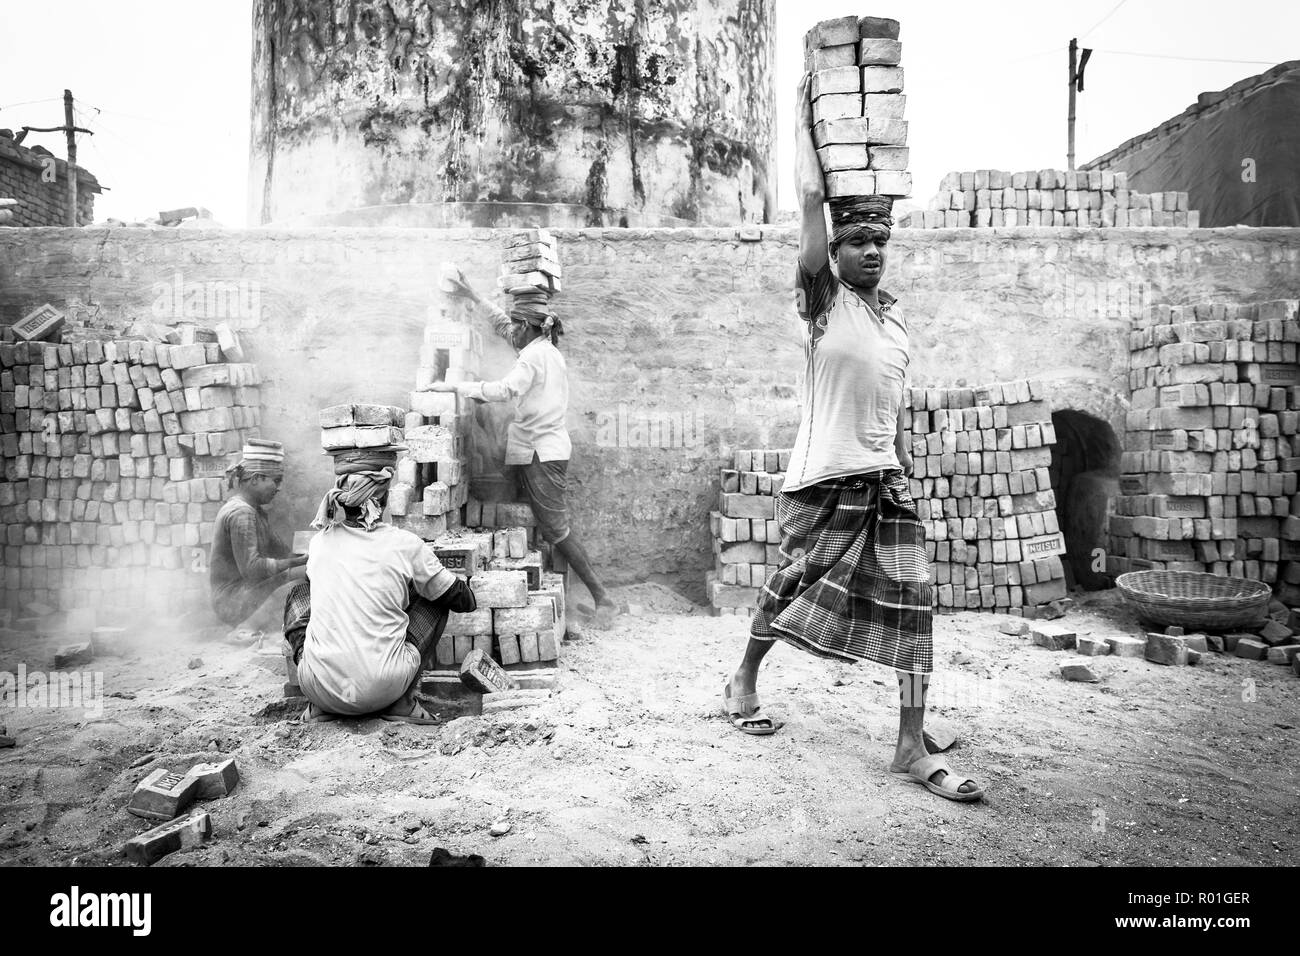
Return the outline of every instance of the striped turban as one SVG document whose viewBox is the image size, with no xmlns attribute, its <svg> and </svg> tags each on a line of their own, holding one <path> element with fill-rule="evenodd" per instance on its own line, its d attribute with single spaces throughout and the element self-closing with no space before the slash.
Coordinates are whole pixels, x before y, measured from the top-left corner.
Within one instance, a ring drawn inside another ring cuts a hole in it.
<svg viewBox="0 0 1300 956">
<path fill-rule="evenodd" d="M 893 198 L 881 195 L 863 195 L 859 196 L 835 197 L 829 200 L 832 229 L 830 245 L 833 250 L 844 242 L 863 234 L 879 237 L 879 241 L 887 241 L 891 234 Z"/>
<path fill-rule="evenodd" d="M 258 475 L 275 478 L 284 476 L 284 461 L 285 457 L 282 442 L 251 438 L 246 440 L 239 461 L 226 469 L 227 485 L 232 488 L 253 476 Z"/>
</svg>

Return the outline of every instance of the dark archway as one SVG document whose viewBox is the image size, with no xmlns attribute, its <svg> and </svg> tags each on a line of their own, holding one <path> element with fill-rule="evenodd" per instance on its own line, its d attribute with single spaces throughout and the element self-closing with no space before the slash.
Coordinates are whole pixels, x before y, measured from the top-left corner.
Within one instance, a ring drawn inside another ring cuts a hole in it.
<svg viewBox="0 0 1300 956">
<path fill-rule="evenodd" d="M 1052 447 L 1051 480 L 1056 497 L 1056 511 L 1066 548 L 1065 570 L 1068 584 L 1090 590 L 1099 590 L 1113 585 L 1110 578 L 1094 569 L 1096 550 L 1105 548 L 1105 524 L 1110 501 L 1117 493 L 1121 445 L 1109 424 L 1089 414 L 1068 409 L 1051 413 L 1057 441 Z"/>
</svg>

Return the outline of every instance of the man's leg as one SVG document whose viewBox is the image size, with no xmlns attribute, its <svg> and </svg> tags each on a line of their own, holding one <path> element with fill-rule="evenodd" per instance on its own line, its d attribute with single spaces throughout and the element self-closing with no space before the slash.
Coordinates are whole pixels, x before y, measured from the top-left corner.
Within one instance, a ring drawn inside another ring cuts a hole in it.
<svg viewBox="0 0 1300 956">
<path fill-rule="evenodd" d="M 567 461 L 541 462 L 534 454 L 534 461 L 519 470 L 520 482 L 545 539 L 562 554 L 590 592 L 598 610 L 605 608 L 613 611 L 615 606 L 595 571 L 584 548 L 571 532 L 565 496 Z"/>
<path fill-rule="evenodd" d="M 734 698 L 756 693 L 758 672 L 762 661 L 777 641 L 771 640 L 762 640 L 751 637 L 748 642 L 742 662 L 730 682 L 730 696 Z"/>
<path fill-rule="evenodd" d="M 295 567 L 282 572 L 260 583 L 254 592 L 250 594 L 250 603 L 257 602 L 242 621 L 235 625 L 236 628 L 269 631 L 279 628 L 281 612 L 288 593 L 292 588 L 306 580 L 306 567 Z"/>
<path fill-rule="evenodd" d="M 310 592 L 310 584 L 305 581 L 292 587 L 285 598 L 283 614 L 283 631 L 285 639 L 293 649 L 293 659 L 296 664 L 300 662 L 305 642 L 306 631 L 310 618 L 311 607 Z"/>
<path fill-rule="evenodd" d="M 929 755 L 924 739 L 925 696 L 928 690 L 929 676 L 898 671 L 900 691 L 900 722 L 895 757 L 890 769 L 894 772 L 906 773 L 915 762 Z M 930 783 L 939 784 L 948 775 L 942 770 L 938 770 L 929 777 Z M 981 788 L 967 781 L 958 788 L 959 792 L 970 793 Z"/>
<path fill-rule="evenodd" d="M 414 593 L 407 608 L 408 626 L 406 641 L 415 647 L 421 658 L 421 663 L 413 680 L 402 695 L 382 713 L 396 716 L 419 717 L 432 717 L 421 706 L 416 698 L 422 672 L 436 667 L 436 645 L 444 630 L 448 619 L 448 611 Z"/>
</svg>

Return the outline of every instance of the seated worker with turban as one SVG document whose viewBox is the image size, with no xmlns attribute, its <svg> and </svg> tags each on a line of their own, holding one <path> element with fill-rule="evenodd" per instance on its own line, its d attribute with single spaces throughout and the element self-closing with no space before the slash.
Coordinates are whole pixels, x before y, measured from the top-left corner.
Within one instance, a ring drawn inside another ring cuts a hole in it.
<svg viewBox="0 0 1300 956">
<path fill-rule="evenodd" d="M 543 538 L 561 553 L 586 586 L 596 604 L 596 623 L 606 628 L 618 610 L 592 566 L 585 549 L 571 532 L 566 501 L 566 474 L 572 447 L 565 423 L 569 391 L 566 361 L 558 349 L 558 336 L 564 333 L 561 320 L 551 312 L 544 293 L 539 292 L 533 302 L 516 295 L 514 308 L 509 314 L 478 296 L 462 275 L 454 278 L 455 293 L 474 301 L 480 315 L 491 321 L 496 332 L 510 342 L 519 354 L 515 364 L 503 379 L 489 382 L 435 383 L 429 389 L 436 391 L 452 391 L 479 402 L 513 402 L 516 416 L 508 428 L 505 461 L 506 476 L 527 499 Z"/>
<path fill-rule="evenodd" d="M 227 625 L 267 629 L 276 627 L 284 588 L 304 580 L 306 555 L 296 555 L 272 530 L 265 509 L 278 493 L 284 472 L 284 455 L 281 443 L 251 438 L 245 445 L 239 462 L 227 470 L 228 486 L 237 492 L 220 510 L 216 519 L 209 564 L 211 602 L 217 618 Z"/>
<path fill-rule="evenodd" d="M 400 448 L 360 449 L 335 454 L 336 485 L 324 496 L 312 526 L 320 530 L 310 542 L 306 582 L 291 590 L 285 604 L 284 631 L 297 663 L 299 683 L 310 704 L 302 719 L 312 722 L 332 720 L 338 715 L 378 714 L 386 720 L 428 725 L 437 722 L 416 700 L 420 672 L 435 665 L 434 649 L 451 611 L 475 611 L 477 602 L 465 581 L 444 568 L 431 548 L 416 535 L 381 521 Z"/>
</svg>

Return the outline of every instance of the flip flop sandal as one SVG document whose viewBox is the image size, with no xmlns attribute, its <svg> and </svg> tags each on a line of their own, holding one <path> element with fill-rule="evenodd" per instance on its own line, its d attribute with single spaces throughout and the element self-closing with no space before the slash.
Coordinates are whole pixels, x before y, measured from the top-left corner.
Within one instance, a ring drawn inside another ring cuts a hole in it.
<svg viewBox="0 0 1300 956">
<path fill-rule="evenodd" d="M 906 773 L 891 771 L 897 776 L 906 777 L 925 786 L 931 792 L 947 799 L 959 802 L 973 802 L 982 799 L 985 793 L 984 787 L 970 792 L 962 792 L 958 789 L 965 783 L 978 784 L 973 778 L 960 776 L 952 771 L 946 759 L 939 755 L 929 755 L 914 762 Z M 945 775 L 939 783 L 932 782 L 930 778 L 938 771 L 944 771 Z"/>
<path fill-rule="evenodd" d="M 322 723 L 335 721 L 339 719 L 337 715 L 320 710 L 316 705 L 309 703 L 299 720 L 303 723 Z"/>
<path fill-rule="evenodd" d="M 383 721 L 396 722 L 425 726 L 438 724 L 439 720 L 436 715 L 432 715 L 428 712 L 417 702 L 411 712 L 406 715 L 397 715 L 386 713 L 379 714 Z"/>
<path fill-rule="evenodd" d="M 724 685 L 723 695 L 724 713 L 735 728 L 746 734 L 760 736 L 773 735 L 782 725 L 762 713 L 758 693 L 733 698 L 729 696 L 731 684 Z M 752 702 L 752 708 L 747 715 L 743 709 L 749 707 Z M 763 724 L 767 726 L 746 726 Z"/>
</svg>

